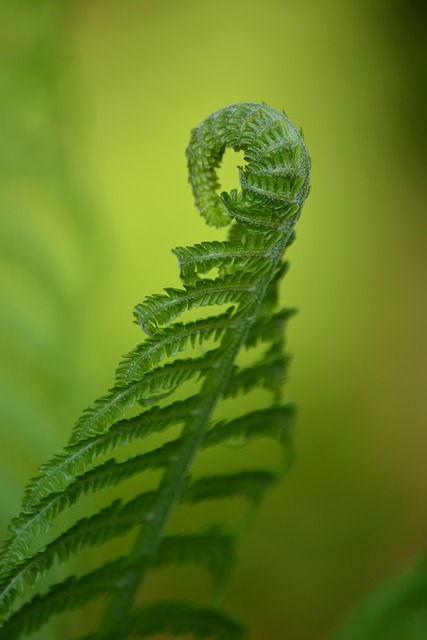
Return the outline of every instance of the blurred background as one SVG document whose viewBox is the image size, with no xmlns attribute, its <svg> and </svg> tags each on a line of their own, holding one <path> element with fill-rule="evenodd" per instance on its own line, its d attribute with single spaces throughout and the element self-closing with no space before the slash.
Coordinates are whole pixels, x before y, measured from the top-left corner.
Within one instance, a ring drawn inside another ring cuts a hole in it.
<svg viewBox="0 0 427 640">
<path fill-rule="evenodd" d="M 425 116 L 427 41 L 425 4 L 417 0 L 360 0 L 352 2 L 299 0 L 189 0 L 156 2 L 152 0 L 0 1 L 0 351 L 0 533 L 17 512 L 24 485 L 43 461 L 64 445 L 79 413 L 110 386 L 119 357 L 140 341 L 139 329 L 132 324 L 131 309 L 147 295 L 178 284 L 178 269 L 170 248 L 224 236 L 222 232 L 207 228 L 194 207 L 187 179 L 184 153 L 190 130 L 215 109 L 240 101 L 262 101 L 286 113 L 303 130 L 312 158 L 312 189 L 289 254 L 291 267 L 282 291 L 286 303 L 301 310 L 289 326 L 288 345 L 293 357 L 286 394 L 299 405 L 296 439 L 297 461 L 286 481 L 269 493 L 256 521 L 241 543 L 239 562 L 226 598 L 227 607 L 250 623 L 252 640 L 278 639 L 311 640 L 324 638 L 363 595 L 394 573 L 414 563 L 426 550 L 427 516 L 426 346 L 427 304 L 425 293 L 426 169 L 427 126 Z M 191 574 L 163 574 L 150 587 L 155 595 L 172 581 L 191 580 Z M 237 187 L 237 172 L 228 155 L 223 188 Z"/>
</svg>

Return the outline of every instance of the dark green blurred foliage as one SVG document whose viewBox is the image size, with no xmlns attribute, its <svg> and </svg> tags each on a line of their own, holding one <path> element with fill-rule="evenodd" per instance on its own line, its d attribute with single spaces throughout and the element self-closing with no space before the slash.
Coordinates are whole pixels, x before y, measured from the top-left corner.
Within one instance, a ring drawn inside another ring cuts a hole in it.
<svg viewBox="0 0 427 640">
<path fill-rule="evenodd" d="M 418 154 L 420 162 L 424 160 L 427 144 L 427 124 L 425 115 L 427 103 L 427 6 L 423 0 L 394 0 L 389 3 L 380 6 L 377 14 L 378 26 L 389 40 L 394 56 L 396 79 L 393 89 L 395 94 L 394 107 L 406 122 L 404 142 Z M 420 180 L 424 175 L 422 169 L 419 173 Z"/>
<path fill-rule="evenodd" d="M 418 640 L 427 637 L 427 565 L 424 560 L 418 565 L 394 577 L 371 594 L 353 614 L 348 616 L 337 633 L 332 635 L 331 640 Z"/>
<path fill-rule="evenodd" d="M 80 410 L 109 385 L 118 356 L 136 342 L 137 329 L 128 332 L 130 309 L 145 295 L 171 282 L 176 264 L 169 248 L 206 239 L 204 227 L 193 210 L 183 155 L 190 129 L 213 109 L 241 100 L 262 100 L 286 111 L 304 129 L 313 158 L 312 192 L 290 255 L 291 267 L 283 297 L 302 311 L 290 327 L 289 345 L 294 355 L 289 386 L 300 407 L 297 444 L 298 460 L 288 481 L 272 494 L 250 535 L 245 540 L 227 604 L 251 621 L 254 639 L 287 638 L 309 640 L 324 636 L 368 590 L 412 562 L 425 551 L 427 474 L 425 470 L 427 325 L 425 242 L 425 12 L 424 3 L 269 1 L 170 2 L 91 0 L 84 2 L 1 2 L 1 15 L 0 204 L 2 364 L 1 419 L 3 524 L 16 511 L 22 487 L 37 465 L 62 444 Z M 181 573 L 174 580 L 158 575 L 151 582 L 151 594 L 180 592 Z M 83 181 L 99 204 L 95 212 L 81 186 Z M 108 238 L 108 264 L 97 254 Z M 93 274 L 101 259 L 103 283 Z M 223 182 L 238 181 L 230 173 Z"/>
</svg>

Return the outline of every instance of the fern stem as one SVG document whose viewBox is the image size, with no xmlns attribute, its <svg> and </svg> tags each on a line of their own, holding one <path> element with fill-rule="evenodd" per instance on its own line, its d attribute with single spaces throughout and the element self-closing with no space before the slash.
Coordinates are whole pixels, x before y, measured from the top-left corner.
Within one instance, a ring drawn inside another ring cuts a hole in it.
<svg viewBox="0 0 427 640">
<path fill-rule="evenodd" d="M 185 488 L 193 461 L 202 444 L 214 411 L 224 392 L 231 375 L 235 361 L 245 341 L 254 322 L 268 285 L 274 274 L 292 232 L 295 220 L 289 219 L 281 240 L 276 244 L 270 269 L 261 277 L 253 294 L 253 299 L 240 323 L 239 328 L 232 334 L 232 341 L 227 333 L 222 340 L 222 355 L 206 378 L 200 393 L 205 399 L 195 414 L 190 416 L 183 430 L 183 446 L 175 462 L 168 467 L 163 475 L 156 493 L 157 497 L 148 521 L 141 528 L 129 559 L 130 570 L 128 574 L 121 582 L 120 586 L 106 610 L 104 617 L 100 626 L 100 637 L 118 626 L 130 614 L 138 591 L 145 581 L 160 544 L 163 534 L 171 516 Z M 136 565 L 144 568 L 137 571 L 131 567 Z"/>
</svg>

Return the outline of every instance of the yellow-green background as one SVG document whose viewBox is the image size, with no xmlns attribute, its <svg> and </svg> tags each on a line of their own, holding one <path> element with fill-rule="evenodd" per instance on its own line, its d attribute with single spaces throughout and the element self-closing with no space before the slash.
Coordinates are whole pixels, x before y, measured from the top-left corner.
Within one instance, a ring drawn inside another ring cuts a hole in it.
<svg viewBox="0 0 427 640">
<path fill-rule="evenodd" d="M 426 415 L 425 178 L 426 123 L 422 105 L 425 97 L 425 11 L 423 3 L 391 1 L 197 0 L 91 0 L 71 2 L 1 2 L 0 214 L 1 280 L 1 528 L 16 512 L 25 482 L 45 459 L 63 444 L 78 413 L 111 385 L 117 360 L 140 339 L 130 311 L 145 295 L 179 283 L 172 247 L 223 236 L 204 225 L 193 205 L 187 180 L 184 153 L 190 130 L 215 109 L 240 101 L 263 101 L 286 112 L 303 129 L 312 158 L 312 190 L 298 226 L 297 241 L 289 252 L 292 266 L 283 290 L 286 302 L 301 309 L 289 327 L 289 349 L 294 354 L 287 392 L 299 405 L 296 439 L 298 458 L 287 480 L 271 492 L 240 548 L 240 558 L 226 600 L 227 607 L 250 622 L 253 640 L 279 639 L 308 640 L 323 638 L 366 591 L 425 552 L 427 525 Z M 181 581 L 192 581 L 191 571 L 161 575 L 151 588 L 156 594 L 173 579 L 178 594 Z M 237 179 L 229 158 L 223 186 L 234 187 Z"/>
</svg>

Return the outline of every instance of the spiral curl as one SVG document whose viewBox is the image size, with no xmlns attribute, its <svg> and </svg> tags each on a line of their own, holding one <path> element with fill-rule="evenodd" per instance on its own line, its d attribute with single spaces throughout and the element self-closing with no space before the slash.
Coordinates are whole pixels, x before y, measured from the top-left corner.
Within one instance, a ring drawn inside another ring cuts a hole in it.
<svg viewBox="0 0 427 640">
<path fill-rule="evenodd" d="M 262 214 L 274 212 L 279 218 L 295 216 L 296 220 L 309 191 L 310 158 L 301 133 L 286 115 L 264 104 L 252 103 L 240 103 L 220 109 L 205 119 L 199 126 L 192 130 L 190 141 L 186 152 L 190 181 L 196 205 L 208 224 L 221 227 L 230 223 L 233 218 L 248 220 L 255 213 L 257 221 Z M 241 190 L 218 194 L 219 182 L 217 171 L 226 148 L 232 148 L 235 152 L 244 150 L 245 167 L 239 167 L 239 179 Z"/>
</svg>

